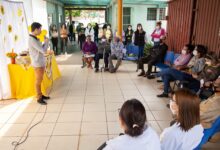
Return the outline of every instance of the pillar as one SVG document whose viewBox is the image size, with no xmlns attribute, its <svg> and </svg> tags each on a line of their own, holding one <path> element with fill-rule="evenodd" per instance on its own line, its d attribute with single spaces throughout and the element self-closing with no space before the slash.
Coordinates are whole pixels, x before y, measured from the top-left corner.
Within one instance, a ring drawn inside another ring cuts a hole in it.
<svg viewBox="0 0 220 150">
<path fill-rule="evenodd" d="M 72 22 L 72 10 L 69 10 L 69 21 Z"/>
<path fill-rule="evenodd" d="M 118 30 L 118 35 L 121 39 L 122 41 L 122 25 L 123 25 L 122 21 L 123 13 L 122 15 L 123 7 L 123 0 L 117 0 L 118 2 L 118 28 L 117 32 Z"/>
</svg>

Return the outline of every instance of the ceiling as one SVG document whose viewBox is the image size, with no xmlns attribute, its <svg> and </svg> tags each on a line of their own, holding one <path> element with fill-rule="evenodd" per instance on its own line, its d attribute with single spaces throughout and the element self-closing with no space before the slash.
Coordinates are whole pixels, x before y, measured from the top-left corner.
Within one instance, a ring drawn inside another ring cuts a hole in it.
<svg viewBox="0 0 220 150">
<path fill-rule="evenodd" d="M 66 5 L 84 6 L 106 6 L 112 1 L 118 1 L 116 0 L 59 0 L 57 1 L 61 2 Z M 154 3 L 152 4 L 156 3 L 154 4 L 159 3 L 157 4 L 161 3 L 165 3 L 170 0 L 123 0 L 124 3 L 137 3 L 135 4 L 140 3 L 140 4 L 149 3 Z"/>
</svg>

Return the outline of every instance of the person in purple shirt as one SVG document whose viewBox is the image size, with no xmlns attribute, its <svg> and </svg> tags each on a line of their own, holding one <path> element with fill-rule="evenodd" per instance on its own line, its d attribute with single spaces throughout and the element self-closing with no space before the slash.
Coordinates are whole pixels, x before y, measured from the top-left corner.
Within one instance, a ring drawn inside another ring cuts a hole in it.
<svg viewBox="0 0 220 150">
<path fill-rule="evenodd" d="M 91 37 L 92 36 L 88 35 L 85 43 L 84 43 L 82 51 L 83 51 L 83 61 L 86 62 L 88 68 L 89 68 L 93 69 L 92 64 L 93 61 L 96 53 L 97 53 L 97 49 L 98 49 L 95 43 L 91 41 Z"/>
</svg>

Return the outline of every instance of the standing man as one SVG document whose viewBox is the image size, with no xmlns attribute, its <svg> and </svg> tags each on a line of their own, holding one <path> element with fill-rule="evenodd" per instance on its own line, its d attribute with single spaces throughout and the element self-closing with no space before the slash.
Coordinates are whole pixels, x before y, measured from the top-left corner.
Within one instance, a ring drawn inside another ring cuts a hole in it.
<svg viewBox="0 0 220 150">
<path fill-rule="evenodd" d="M 41 85 L 43 78 L 45 66 L 46 62 L 45 61 L 44 54 L 46 53 L 47 47 L 42 48 L 42 44 L 37 38 L 37 36 L 41 34 L 41 29 L 42 25 L 40 23 L 34 22 L 31 26 L 31 33 L 29 37 L 29 41 L 28 43 L 30 56 L 31 58 L 31 63 L 34 68 L 36 79 L 35 85 L 36 89 L 37 97 L 37 102 L 43 105 L 44 105 L 48 104 L 43 100 L 46 100 L 50 98 L 51 97 L 45 96 L 43 95 L 41 89 Z"/>
<path fill-rule="evenodd" d="M 69 29 L 69 36 L 71 43 L 73 40 L 73 22 L 70 22 Z"/>
</svg>

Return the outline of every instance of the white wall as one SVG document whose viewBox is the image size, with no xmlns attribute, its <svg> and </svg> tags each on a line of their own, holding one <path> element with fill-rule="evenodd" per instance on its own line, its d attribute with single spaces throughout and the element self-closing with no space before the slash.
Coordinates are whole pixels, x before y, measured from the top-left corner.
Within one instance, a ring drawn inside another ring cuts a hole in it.
<svg viewBox="0 0 220 150">
<path fill-rule="evenodd" d="M 145 4 L 147 5 L 131 4 L 123 4 L 123 7 L 130 7 L 131 9 L 131 24 L 133 28 L 133 30 L 136 30 L 136 25 L 139 23 L 141 23 L 143 27 L 146 32 L 148 37 L 148 41 L 152 40 L 150 36 L 151 34 L 155 28 L 156 24 L 156 21 L 148 21 L 147 18 L 147 9 L 150 8 L 157 8 L 157 5 L 153 5 Z M 114 4 L 113 2 L 112 15 L 112 21 L 110 20 L 111 22 L 113 31 L 115 31 L 117 28 L 117 4 Z M 162 21 L 162 27 L 166 29 L 167 23 L 167 21 Z"/>
</svg>

